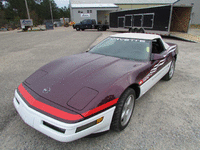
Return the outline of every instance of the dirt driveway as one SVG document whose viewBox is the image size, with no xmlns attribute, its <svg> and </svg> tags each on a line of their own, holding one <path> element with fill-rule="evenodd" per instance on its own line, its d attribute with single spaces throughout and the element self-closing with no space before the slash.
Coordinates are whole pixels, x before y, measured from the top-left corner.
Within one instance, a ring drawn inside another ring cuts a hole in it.
<svg viewBox="0 0 200 150">
<path fill-rule="evenodd" d="M 13 32 L 11 33 L 0 33 L 0 114 L 1 118 L 0 123 L 0 149 L 10 150 L 23 149 L 46 149 L 89 150 L 116 149 L 114 150 L 129 149 L 148 149 L 155 150 L 168 149 L 195 150 L 200 148 L 200 71 L 200 43 L 194 43 L 168 38 L 163 38 L 167 42 L 177 43 L 179 47 L 179 53 L 174 76 L 170 82 L 160 81 L 155 86 L 136 102 L 135 110 L 129 125 L 125 130 L 119 133 L 112 131 L 100 136 L 91 138 L 87 137 L 81 139 L 70 143 L 61 143 L 50 138 L 44 135 L 25 124 L 16 112 L 12 103 L 15 88 L 25 79 L 37 69 L 43 65 L 53 60 L 63 56 L 79 53 L 85 51 L 93 42 L 93 45 L 97 43 L 102 39 L 117 32 L 108 31 L 104 32 L 90 31 L 78 32 L 70 28 L 58 28 L 53 31 L 22 33 Z"/>
</svg>

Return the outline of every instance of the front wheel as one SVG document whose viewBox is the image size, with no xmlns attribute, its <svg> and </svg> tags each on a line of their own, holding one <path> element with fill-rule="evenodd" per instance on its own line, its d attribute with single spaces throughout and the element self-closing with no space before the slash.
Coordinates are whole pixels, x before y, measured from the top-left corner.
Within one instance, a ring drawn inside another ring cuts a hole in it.
<svg viewBox="0 0 200 150">
<path fill-rule="evenodd" d="M 145 29 L 140 28 L 138 31 L 138 33 L 145 33 L 144 30 Z"/>
<path fill-rule="evenodd" d="M 80 27 L 77 26 L 76 29 L 76 31 L 80 31 Z"/>
<path fill-rule="evenodd" d="M 168 72 L 162 79 L 166 81 L 169 81 L 173 76 L 175 69 L 175 58 L 173 58 L 172 61 L 170 68 Z"/>
<path fill-rule="evenodd" d="M 111 125 L 111 129 L 118 131 L 123 131 L 121 130 L 125 129 L 128 124 L 130 120 L 134 109 L 135 103 L 135 101 L 136 95 L 134 90 L 130 88 L 128 88 L 120 97 L 117 104 L 113 117 Z"/>
<path fill-rule="evenodd" d="M 132 31 L 130 32 L 134 33 L 138 33 L 138 29 L 136 28 L 130 30 Z"/>
<path fill-rule="evenodd" d="M 98 31 L 102 31 L 102 27 L 98 27 L 97 29 Z"/>
</svg>

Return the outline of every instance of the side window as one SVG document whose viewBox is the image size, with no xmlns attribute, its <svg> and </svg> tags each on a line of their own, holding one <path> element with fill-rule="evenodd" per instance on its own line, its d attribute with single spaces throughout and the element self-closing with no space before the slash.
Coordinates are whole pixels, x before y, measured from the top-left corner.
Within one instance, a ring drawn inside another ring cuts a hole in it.
<svg viewBox="0 0 200 150">
<path fill-rule="evenodd" d="M 90 24 L 91 20 L 87 20 L 87 24 Z"/>
<path fill-rule="evenodd" d="M 152 53 L 156 53 L 159 54 L 161 53 L 165 50 L 162 42 L 160 39 L 154 39 L 152 42 Z"/>
<path fill-rule="evenodd" d="M 82 23 L 83 24 L 87 24 L 87 20 L 83 20 Z"/>
</svg>

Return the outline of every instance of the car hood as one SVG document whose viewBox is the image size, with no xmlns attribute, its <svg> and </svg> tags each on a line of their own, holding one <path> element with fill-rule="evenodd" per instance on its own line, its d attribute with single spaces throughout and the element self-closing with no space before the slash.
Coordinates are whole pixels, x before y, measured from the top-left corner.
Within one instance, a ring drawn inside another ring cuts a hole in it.
<svg viewBox="0 0 200 150">
<path fill-rule="evenodd" d="M 77 23 L 73 26 L 81 25 L 81 23 Z"/>
<path fill-rule="evenodd" d="M 113 57 L 89 53 L 84 53 L 61 58 L 50 63 L 42 67 L 25 80 L 25 84 L 31 89 L 39 95 L 55 103 L 65 107 L 79 105 L 75 102 L 81 103 L 80 102 L 84 101 L 85 105 L 75 107 L 75 109 L 81 110 L 93 99 L 100 93 L 110 86 L 118 79 L 129 72 L 137 69 L 140 65 L 144 64 L 141 62 L 131 61 Z M 81 101 L 77 99 L 83 99 Z"/>
</svg>

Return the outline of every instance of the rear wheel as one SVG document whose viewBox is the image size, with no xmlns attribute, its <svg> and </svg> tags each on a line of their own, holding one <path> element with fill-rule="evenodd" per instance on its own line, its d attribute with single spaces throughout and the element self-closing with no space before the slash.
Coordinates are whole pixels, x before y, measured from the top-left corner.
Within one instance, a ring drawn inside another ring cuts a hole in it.
<svg viewBox="0 0 200 150">
<path fill-rule="evenodd" d="M 76 31 L 80 31 L 80 27 L 78 25 L 76 28 Z"/>
<path fill-rule="evenodd" d="M 135 101 L 136 95 L 134 90 L 130 88 L 128 88 L 120 97 L 117 104 L 112 121 L 111 126 L 112 129 L 117 131 L 121 131 L 126 128 L 130 120 L 134 109 L 135 103 Z"/>
<path fill-rule="evenodd" d="M 143 29 L 141 27 L 138 32 L 141 33 L 145 33 Z"/>
<path fill-rule="evenodd" d="M 175 69 L 175 58 L 173 58 L 172 61 L 170 68 L 168 72 L 162 79 L 166 81 L 169 81 L 173 76 Z"/>
<path fill-rule="evenodd" d="M 106 31 L 107 30 L 105 26 L 103 29 L 103 31 Z"/>
</svg>

